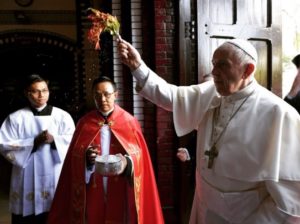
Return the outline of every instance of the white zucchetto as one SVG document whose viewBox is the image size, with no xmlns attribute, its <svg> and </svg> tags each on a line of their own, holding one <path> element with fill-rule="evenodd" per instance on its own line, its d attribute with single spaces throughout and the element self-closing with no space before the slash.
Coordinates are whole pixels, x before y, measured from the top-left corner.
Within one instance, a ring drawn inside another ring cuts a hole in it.
<svg viewBox="0 0 300 224">
<path fill-rule="evenodd" d="M 237 47 L 242 50 L 257 62 L 257 58 L 258 58 L 256 49 L 255 48 L 249 41 L 241 39 L 233 39 L 225 42 L 233 45 Z"/>
</svg>

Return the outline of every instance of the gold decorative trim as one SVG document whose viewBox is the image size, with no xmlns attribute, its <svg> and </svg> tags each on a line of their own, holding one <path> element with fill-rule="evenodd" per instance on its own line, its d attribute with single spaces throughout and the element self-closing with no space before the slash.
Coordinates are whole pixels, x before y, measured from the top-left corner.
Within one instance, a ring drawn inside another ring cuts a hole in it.
<svg viewBox="0 0 300 224">
<path fill-rule="evenodd" d="M 50 192 L 48 191 L 42 191 L 41 194 L 42 199 L 46 200 L 49 199 L 50 195 Z"/>
<path fill-rule="evenodd" d="M 26 200 L 31 201 L 35 200 L 34 199 L 34 192 L 31 192 L 26 195 Z"/>
<path fill-rule="evenodd" d="M 20 196 L 18 192 L 15 191 L 11 193 L 10 196 L 10 197 L 12 201 L 16 201 L 20 199 Z"/>
</svg>

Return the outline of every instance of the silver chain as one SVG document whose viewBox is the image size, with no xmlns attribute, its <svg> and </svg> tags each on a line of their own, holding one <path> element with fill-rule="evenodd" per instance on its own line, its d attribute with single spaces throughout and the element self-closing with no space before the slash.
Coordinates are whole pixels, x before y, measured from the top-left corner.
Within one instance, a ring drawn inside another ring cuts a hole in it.
<svg viewBox="0 0 300 224">
<path fill-rule="evenodd" d="M 230 117 L 225 126 L 221 132 L 213 143 L 211 147 L 211 148 L 215 147 L 218 142 L 224 133 L 233 117 L 236 115 L 243 105 L 247 100 L 254 92 L 253 90 L 243 101 Z M 220 106 L 214 109 L 213 115 L 213 119 L 212 136 L 212 140 L 215 132 L 215 126 L 217 113 L 217 109 L 220 110 L 221 104 L 220 105 Z"/>
</svg>

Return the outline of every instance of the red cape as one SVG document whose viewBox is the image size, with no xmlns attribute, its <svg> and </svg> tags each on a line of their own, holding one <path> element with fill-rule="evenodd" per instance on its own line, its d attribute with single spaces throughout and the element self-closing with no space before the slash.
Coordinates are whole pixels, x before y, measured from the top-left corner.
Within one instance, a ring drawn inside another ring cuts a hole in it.
<svg viewBox="0 0 300 224">
<path fill-rule="evenodd" d="M 85 152 L 87 148 L 95 139 L 99 134 L 100 129 L 104 121 L 97 111 L 92 111 L 86 115 L 78 122 L 67 156 L 65 160 L 60 178 L 53 201 L 48 220 L 48 224 L 83 224 L 86 222 L 87 198 L 87 185 L 85 182 Z M 113 134 L 121 145 L 132 158 L 134 170 L 133 179 L 134 198 L 138 222 L 140 224 L 164 224 L 159 197 L 157 189 L 151 161 L 148 151 L 139 123 L 134 117 L 115 104 L 115 110 L 109 118 L 109 124 Z"/>
</svg>

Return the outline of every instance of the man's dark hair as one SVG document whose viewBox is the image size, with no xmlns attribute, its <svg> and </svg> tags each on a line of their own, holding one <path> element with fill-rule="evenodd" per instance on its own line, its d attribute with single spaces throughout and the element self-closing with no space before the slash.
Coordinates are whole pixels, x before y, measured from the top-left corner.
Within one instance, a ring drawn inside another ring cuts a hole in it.
<svg viewBox="0 0 300 224">
<path fill-rule="evenodd" d="M 24 83 L 24 90 L 28 90 L 28 89 L 33 83 L 40 82 L 46 82 L 47 86 L 49 83 L 50 82 L 41 76 L 37 74 L 32 74 L 30 75 L 29 75 L 25 78 Z"/>
<path fill-rule="evenodd" d="M 104 82 L 108 82 L 112 84 L 114 91 L 118 90 L 117 89 L 116 83 L 111 79 L 109 77 L 105 76 L 101 76 L 97 78 L 93 81 L 92 88 L 93 90 L 97 84 Z"/>
</svg>

